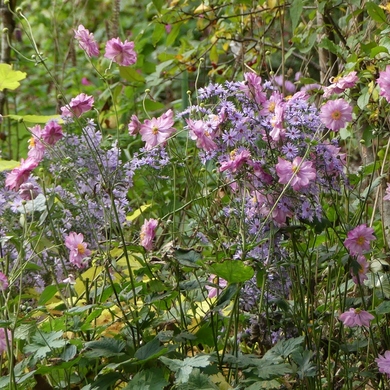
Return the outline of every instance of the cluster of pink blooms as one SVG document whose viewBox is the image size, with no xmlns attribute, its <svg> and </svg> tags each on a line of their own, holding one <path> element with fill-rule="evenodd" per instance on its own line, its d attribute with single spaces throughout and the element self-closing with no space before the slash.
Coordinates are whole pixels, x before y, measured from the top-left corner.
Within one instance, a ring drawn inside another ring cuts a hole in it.
<svg viewBox="0 0 390 390">
<path fill-rule="evenodd" d="M 91 96 L 84 94 L 86 93 L 82 93 L 71 99 L 68 105 L 61 107 L 62 117 L 80 117 L 82 114 L 91 110 L 95 99 Z"/>
<path fill-rule="evenodd" d="M 119 38 L 112 38 L 106 43 L 104 56 L 114 62 L 121 66 L 130 66 L 137 62 L 137 55 L 134 49 L 134 42 L 128 42 L 126 39 L 123 43 Z M 77 30 L 74 31 L 75 35 L 75 38 L 79 43 L 80 48 L 84 50 L 88 57 L 99 57 L 99 47 L 92 33 L 82 25 L 79 25 Z"/>
<path fill-rule="evenodd" d="M 145 143 L 145 149 L 150 150 L 157 146 L 164 146 L 169 137 L 170 137 L 177 131 L 174 127 L 174 121 L 173 112 L 170 108 L 169 110 L 159 117 L 158 118 L 146 119 L 142 124 L 136 115 L 132 115 L 131 120 L 128 126 L 128 130 L 130 135 L 135 136 L 139 133 L 142 137 L 142 139 Z"/>
<path fill-rule="evenodd" d="M 70 250 L 69 259 L 70 263 L 76 267 L 80 269 L 81 268 L 85 268 L 87 265 L 86 259 L 91 255 L 91 251 L 87 248 L 88 244 L 84 242 L 84 236 L 80 233 L 78 234 L 74 232 L 70 232 L 65 238 L 65 246 Z"/>
<path fill-rule="evenodd" d="M 151 251 L 153 248 L 153 241 L 155 237 L 157 226 L 158 228 L 158 221 L 155 219 L 150 218 L 152 219 L 145 220 L 141 228 L 140 237 L 140 245 L 144 247 L 146 251 Z"/>
<path fill-rule="evenodd" d="M 63 135 L 62 128 L 56 121 L 49 121 L 42 130 L 41 125 L 37 125 L 29 129 L 32 135 L 32 136 L 29 142 L 29 150 L 27 159 L 22 159 L 21 164 L 10 172 L 7 176 L 5 184 L 9 189 L 17 191 L 28 179 L 31 173 L 40 163 L 44 156 L 45 149 L 49 146 L 53 146 L 57 141 L 61 139 Z"/>
</svg>

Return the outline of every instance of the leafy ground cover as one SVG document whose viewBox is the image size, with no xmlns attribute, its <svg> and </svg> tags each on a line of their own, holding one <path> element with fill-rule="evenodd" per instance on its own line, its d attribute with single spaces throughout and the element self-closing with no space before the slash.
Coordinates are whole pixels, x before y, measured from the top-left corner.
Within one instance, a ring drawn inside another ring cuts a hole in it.
<svg viewBox="0 0 390 390">
<path fill-rule="evenodd" d="M 390 241 L 390 201 L 388 108 L 390 101 L 389 6 L 373 3 L 319 1 L 314 5 L 304 1 L 185 2 L 181 1 L 143 3 L 117 0 L 96 2 L 29 2 L 3 1 L 2 60 L 0 64 L 1 155 L 0 170 L 0 389 L 223 389 L 388 389 L 390 373 L 390 344 L 388 332 L 390 290 L 388 252 Z"/>
</svg>

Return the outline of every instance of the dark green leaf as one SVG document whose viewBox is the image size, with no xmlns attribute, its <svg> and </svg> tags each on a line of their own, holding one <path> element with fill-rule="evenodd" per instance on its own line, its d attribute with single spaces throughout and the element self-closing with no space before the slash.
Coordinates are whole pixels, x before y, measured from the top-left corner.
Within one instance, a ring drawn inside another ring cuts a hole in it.
<svg viewBox="0 0 390 390">
<path fill-rule="evenodd" d="M 86 342 L 85 347 L 90 350 L 86 352 L 85 355 L 88 358 L 107 357 L 118 356 L 123 355 L 122 351 L 126 345 L 124 341 L 117 340 L 112 338 L 104 338 L 97 341 Z"/>
<path fill-rule="evenodd" d="M 133 378 L 123 390 L 131 390 L 135 389 L 140 390 L 160 390 L 165 388 L 169 384 L 165 378 L 164 373 L 160 368 L 155 368 L 152 370 L 148 370 L 142 371 L 136 374 Z"/>
<path fill-rule="evenodd" d="M 53 298 L 57 291 L 57 286 L 55 285 L 49 285 L 43 290 L 38 301 L 38 306 L 46 304 L 51 298 Z"/>
<path fill-rule="evenodd" d="M 160 340 L 156 337 L 151 341 L 137 350 L 134 357 L 142 361 L 147 361 L 156 358 L 160 356 L 167 351 L 167 348 L 160 344 Z"/>
<path fill-rule="evenodd" d="M 293 0 L 289 8 L 292 25 L 292 31 L 294 31 L 296 27 L 297 26 L 303 10 L 303 0 Z"/>
</svg>

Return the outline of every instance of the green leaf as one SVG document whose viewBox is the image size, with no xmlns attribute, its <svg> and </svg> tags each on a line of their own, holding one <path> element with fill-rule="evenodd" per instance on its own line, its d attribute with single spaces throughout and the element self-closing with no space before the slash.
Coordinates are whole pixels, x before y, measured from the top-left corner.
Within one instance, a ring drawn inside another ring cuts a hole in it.
<svg viewBox="0 0 390 390">
<path fill-rule="evenodd" d="M 192 249 L 189 249 L 177 248 L 174 253 L 173 256 L 181 265 L 193 268 L 197 268 L 201 267 L 195 263 L 202 257 L 200 253 Z"/>
<path fill-rule="evenodd" d="M 293 1 L 289 9 L 290 11 L 290 16 L 292 24 L 292 31 L 294 31 L 296 27 L 297 26 L 303 10 L 303 0 L 293 0 Z"/>
<path fill-rule="evenodd" d="M 188 383 L 184 383 L 178 386 L 178 390 L 218 390 L 219 388 L 211 381 L 210 377 L 202 373 L 201 373 L 199 369 L 193 369 L 189 377 Z"/>
<path fill-rule="evenodd" d="M 160 345 L 160 340 L 156 337 L 151 341 L 137 350 L 134 357 L 142 361 L 147 361 L 153 359 L 154 359 L 160 356 L 164 353 L 168 351 L 168 349 L 162 345 Z"/>
<path fill-rule="evenodd" d="M 5 89 L 15 90 L 20 85 L 19 81 L 25 79 L 27 75 L 26 73 L 20 71 L 16 71 L 12 69 L 12 65 L 1 63 L 0 66 L 0 91 L 3 91 Z"/>
<path fill-rule="evenodd" d="M 38 302 L 38 306 L 46 304 L 50 299 L 54 297 L 57 291 L 57 286 L 55 285 L 49 285 L 43 290 L 39 298 Z"/>
<path fill-rule="evenodd" d="M 367 2 L 366 5 L 366 9 L 370 17 L 376 22 L 380 24 L 385 23 L 388 21 L 384 12 L 376 3 L 372 2 Z"/>
<path fill-rule="evenodd" d="M 390 301 L 383 301 L 376 309 L 376 313 L 379 315 L 386 314 L 390 313 Z"/>
<path fill-rule="evenodd" d="M 388 53 L 388 49 L 386 47 L 382 46 L 376 46 L 376 47 L 371 49 L 370 53 L 370 57 L 373 58 L 375 58 L 375 56 L 381 53 Z"/>
<path fill-rule="evenodd" d="M 210 363 L 209 364 L 210 355 L 200 355 L 200 354 L 193 357 L 186 358 L 182 361 L 177 359 L 170 359 L 162 355 L 159 359 L 163 362 L 163 364 L 167 365 L 170 370 L 176 373 L 176 379 L 177 383 L 184 383 L 188 382 L 191 373 L 194 367 L 207 367 Z"/>
<path fill-rule="evenodd" d="M 161 110 L 166 107 L 166 105 L 160 102 L 149 100 L 151 99 L 145 99 L 144 104 L 145 104 L 145 108 L 147 112 Z"/>
<path fill-rule="evenodd" d="M 169 384 L 165 378 L 164 373 L 160 368 L 155 368 L 152 370 L 147 370 L 138 372 L 123 390 L 131 390 L 135 389 L 140 390 L 160 390 L 165 388 Z"/>
<path fill-rule="evenodd" d="M 17 121 L 19 121 L 23 120 L 24 122 L 40 124 L 46 124 L 48 121 L 53 120 L 57 121 L 59 123 L 63 123 L 63 120 L 62 120 L 60 115 L 10 115 L 6 116 Z"/>
<path fill-rule="evenodd" d="M 254 271 L 252 267 L 246 265 L 242 262 L 238 260 L 228 260 L 219 264 L 215 264 L 210 267 L 210 271 L 220 277 L 226 280 L 227 282 L 232 284 L 237 283 L 242 283 L 250 279 L 254 276 Z"/>
<path fill-rule="evenodd" d="M 138 71 L 131 67 L 124 67 L 120 66 L 119 69 L 120 76 L 126 80 L 132 82 L 144 83 L 145 81 L 145 79 Z"/>
<path fill-rule="evenodd" d="M 275 358 L 286 358 L 295 351 L 299 349 L 304 340 L 304 336 L 300 336 L 300 337 L 288 339 L 289 340 L 282 340 L 277 343 L 272 349 L 266 352 L 263 359 L 269 359 L 271 360 Z"/>
<path fill-rule="evenodd" d="M 164 25 L 160 23 L 156 24 L 154 24 L 154 30 L 152 36 L 152 42 L 153 46 L 156 46 L 159 41 L 166 35 L 166 31 Z"/>
<path fill-rule="evenodd" d="M 47 354 L 51 352 L 55 349 L 64 347 L 67 341 L 62 338 L 63 333 L 62 331 L 54 332 L 47 333 L 38 331 L 32 338 L 32 342 L 24 347 L 24 353 L 33 353 L 36 359 L 41 359 L 45 358 Z"/>
<path fill-rule="evenodd" d="M 96 390 L 105 390 L 112 389 L 117 381 L 123 378 L 121 374 L 117 372 L 111 372 L 102 375 L 98 375 L 94 382 L 91 385 L 91 389 Z"/>
<path fill-rule="evenodd" d="M 159 13 L 161 12 L 162 7 L 164 3 L 164 1 L 162 0 L 152 0 L 153 3 Z"/>
<path fill-rule="evenodd" d="M 180 23 L 176 23 L 172 28 L 169 34 L 168 35 L 165 45 L 167 46 L 165 47 L 169 47 L 173 46 L 179 34 L 181 28 L 181 24 Z"/>
<path fill-rule="evenodd" d="M 4 160 L 0 159 L 0 172 L 3 171 L 11 170 L 21 165 L 19 161 L 9 160 Z"/>
<path fill-rule="evenodd" d="M 250 386 L 245 389 L 247 390 L 253 390 L 272 389 L 277 389 L 281 388 L 282 384 L 276 380 L 274 379 L 266 381 L 258 381 L 254 383 Z"/>
<path fill-rule="evenodd" d="M 96 341 L 86 342 L 85 347 L 90 350 L 86 352 L 85 355 L 87 358 L 110 357 L 123 355 L 122 351 L 126 345 L 124 341 L 119 340 L 111 338 L 104 338 Z"/>
<path fill-rule="evenodd" d="M 45 195 L 41 194 L 40 194 L 34 199 L 33 199 L 26 201 L 26 203 L 21 206 L 18 207 L 18 211 L 22 214 L 28 213 L 45 211 L 46 209 L 46 199 Z"/>
<path fill-rule="evenodd" d="M 77 352 L 77 348 L 76 346 L 72 344 L 68 344 L 61 355 L 61 359 L 66 362 L 70 361 L 71 360 L 76 356 Z"/>
<path fill-rule="evenodd" d="M 292 359 L 298 364 L 298 369 L 297 373 L 301 379 L 308 377 L 313 377 L 317 374 L 317 370 L 315 365 L 311 361 L 312 355 L 313 357 L 313 352 L 308 350 L 303 350 L 305 351 L 294 351 L 291 355 Z"/>
</svg>

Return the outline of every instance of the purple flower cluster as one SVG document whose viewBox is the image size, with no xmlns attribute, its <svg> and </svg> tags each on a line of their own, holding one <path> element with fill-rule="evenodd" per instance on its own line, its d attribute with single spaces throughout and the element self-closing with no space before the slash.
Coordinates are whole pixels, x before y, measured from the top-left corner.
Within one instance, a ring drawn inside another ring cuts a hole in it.
<svg viewBox="0 0 390 390">
<path fill-rule="evenodd" d="M 322 212 L 319 195 L 323 193 L 340 190 L 340 185 L 344 177 L 344 163 L 345 157 L 338 146 L 336 139 L 330 140 L 323 137 L 326 131 L 319 110 L 308 101 L 309 95 L 299 91 L 289 98 L 285 98 L 274 88 L 253 73 L 247 73 L 243 82 L 227 82 L 223 85 L 212 84 L 198 91 L 199 105 L 190 107 L 181 114 L 186 120 L 189 137 L 194 140 L 203 162 L 213 161 L 230 191 L 232 203 L 225 211 L 225 217 L 232 217 L 236 210 L 241 210 L 243 198 L 245 202 L 244 211 L 248 243 L 254 244 L 250 252 L 260 260 L 267 261 L 269 256 L 268 243 L 269 232 L 272 226 L 281 228 L 291 221 L 303 220 L 311 222 L 321 218 Z"/>
</svg>

